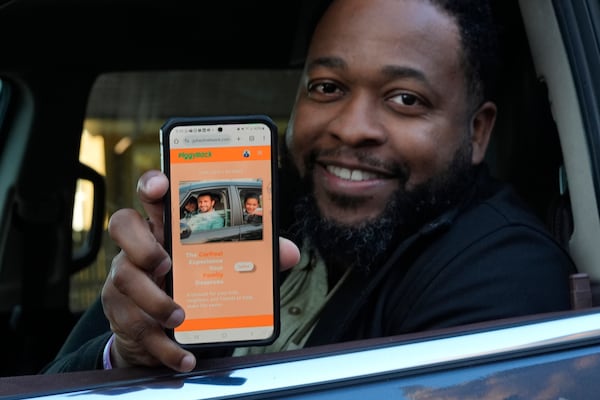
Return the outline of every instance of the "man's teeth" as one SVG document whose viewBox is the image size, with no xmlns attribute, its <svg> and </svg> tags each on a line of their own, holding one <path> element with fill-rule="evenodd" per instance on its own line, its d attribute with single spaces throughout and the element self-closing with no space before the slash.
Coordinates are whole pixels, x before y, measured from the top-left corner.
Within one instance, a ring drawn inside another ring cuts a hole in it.
<svg viewBox="0 0 600 400">
<path fill-rule="evenodd" d="M 353 181 L 361 181 L 373 179 L 377 178 L 376 174 L 360 170 L 351 170 L 347 168 L 344 168 L 336 166 L 327 166 L 327 170 L 332 174 L 340 178 Z"/>
</svg>

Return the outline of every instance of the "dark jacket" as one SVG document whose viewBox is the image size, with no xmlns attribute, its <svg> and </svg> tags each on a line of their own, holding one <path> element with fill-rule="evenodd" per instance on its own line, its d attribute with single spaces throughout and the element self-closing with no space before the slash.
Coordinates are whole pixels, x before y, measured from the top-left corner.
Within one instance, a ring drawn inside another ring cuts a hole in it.
<svg viewBox="0 0 600 400">
<path fill-rule="evenodd" d="M 324 309 L 319 322 L 308 341 L 309 346 L 356 339 L 379 337 L 538 313 L 570 309 L 569 275 L 577 271 L 566 251 L 558 244 L 541 223 L 525 206 L 510 187 L 493 182 L 484 171 L 479 178 L 476 189 L 460 208 L 449 211 L 400 244 L 389 259 L 367 280 L 362 272 L 353 273 Z"/>
<path fill-rule="evenodd" d="M 566 251 L 558 244 L 533 214 L 529 212 L 510 187 L 494 182 L 483 168 L 476 184 L 460 206 L 447 212 L 398 245 L 386 263 L 368 275 L 354 270 L 324 309 L 306 345 L 311 346 L 350 340 L 387 336 L 515 316 L 570 309 L 570 301 L 568 275 L 575 272 L 574 265 Z M 44 372 L 55 372 L 102 368 L 102 350 L 109 336 L 108 324 L 102 314 L 100 303 L 96 302 L 81 320 L 55 361 Z"/>
</svg>

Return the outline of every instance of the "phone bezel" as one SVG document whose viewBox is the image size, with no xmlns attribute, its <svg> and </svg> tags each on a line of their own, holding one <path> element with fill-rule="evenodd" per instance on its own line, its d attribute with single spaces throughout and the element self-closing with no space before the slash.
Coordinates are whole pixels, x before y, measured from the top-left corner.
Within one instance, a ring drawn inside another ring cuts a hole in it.
<svg viewBox="0 0 600 400">
<path fill-rule="evenodd" d="M 261 114 L 246 115 L 203 116 L 195 117 L 171 117 L 160 127 L 161 171 L 170 179 L 171 172 L 170 168 L 170 144 L 169 137 L 173 128 L 181 126 L 204 125 L 214 125 L 263 123 L 269 127 L 271 134 L 271 166 L 272 226 L 272 250 L 273 280 L 272 284 L 274 325 L 272 335 L 264 339 L 257 339 L 192 343 L 180 343 L 175 339 L 174 329 L 165 329 L 169 337 L 183 347 L 192 349 L 199 348 L 217 348 L 237 346 L 267 345 L 275 341 L 280 332 L 279 270 L 279 246 L 278 239 L 279 235 L 278 208 L 279 203 L 278 194 L 278 130 L 276 125 L 269 116 Z M 164 246 L 168 253 L 172 256 L 172 249 L 173 233 L 171 227 L 171 186 L 164 197 L 164 213 L 163 217 L 164 233 Z M 166 275 L 165 290 L 173 298 L 173 291 L 172 270 Z"/>
</svg>

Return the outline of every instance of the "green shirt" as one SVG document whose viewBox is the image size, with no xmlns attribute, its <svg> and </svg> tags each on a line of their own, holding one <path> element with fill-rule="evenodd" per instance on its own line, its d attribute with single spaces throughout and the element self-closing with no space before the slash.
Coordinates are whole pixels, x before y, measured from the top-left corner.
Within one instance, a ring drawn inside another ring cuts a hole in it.
<svg viewBox="0 0 600 400">
<path fill-rule="evenodd" d="M 224 219 L 214 210 L 203 213 L 199 212 L 191 216 L 185 221 L 192 231 L 194 232 L 206 230 L 222 228 L 224 225 Z"/>
<path fill-rule="evenodd" d="M 302 248 L 300 262 L 290 270 L 290 274 L 280 287 L 281 329 L 278 337 L 271 345 L 240 348 L 236 348 L 233 355 L 236 356 L 274 352 L 302 348 L 306 342 L 318 320 L 321 311 L 331 296 L 344 279 L 340 280 L 334 289 L 328 293 L 327 269 L 322 259 L 318 256 L 317 252 L 305 243 Z"/>
</svg>

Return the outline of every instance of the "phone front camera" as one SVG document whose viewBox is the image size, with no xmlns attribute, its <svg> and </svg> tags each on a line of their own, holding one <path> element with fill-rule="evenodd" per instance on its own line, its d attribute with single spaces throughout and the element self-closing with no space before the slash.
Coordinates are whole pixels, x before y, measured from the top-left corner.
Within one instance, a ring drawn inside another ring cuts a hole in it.
<svg viewBox="0 0 600 400">
<path fill-rule="evenodd" d="M 222 127 L 218 127 L 218 132 L 222 132 L 223 130 L 223 128 Z"/>
</svg>

